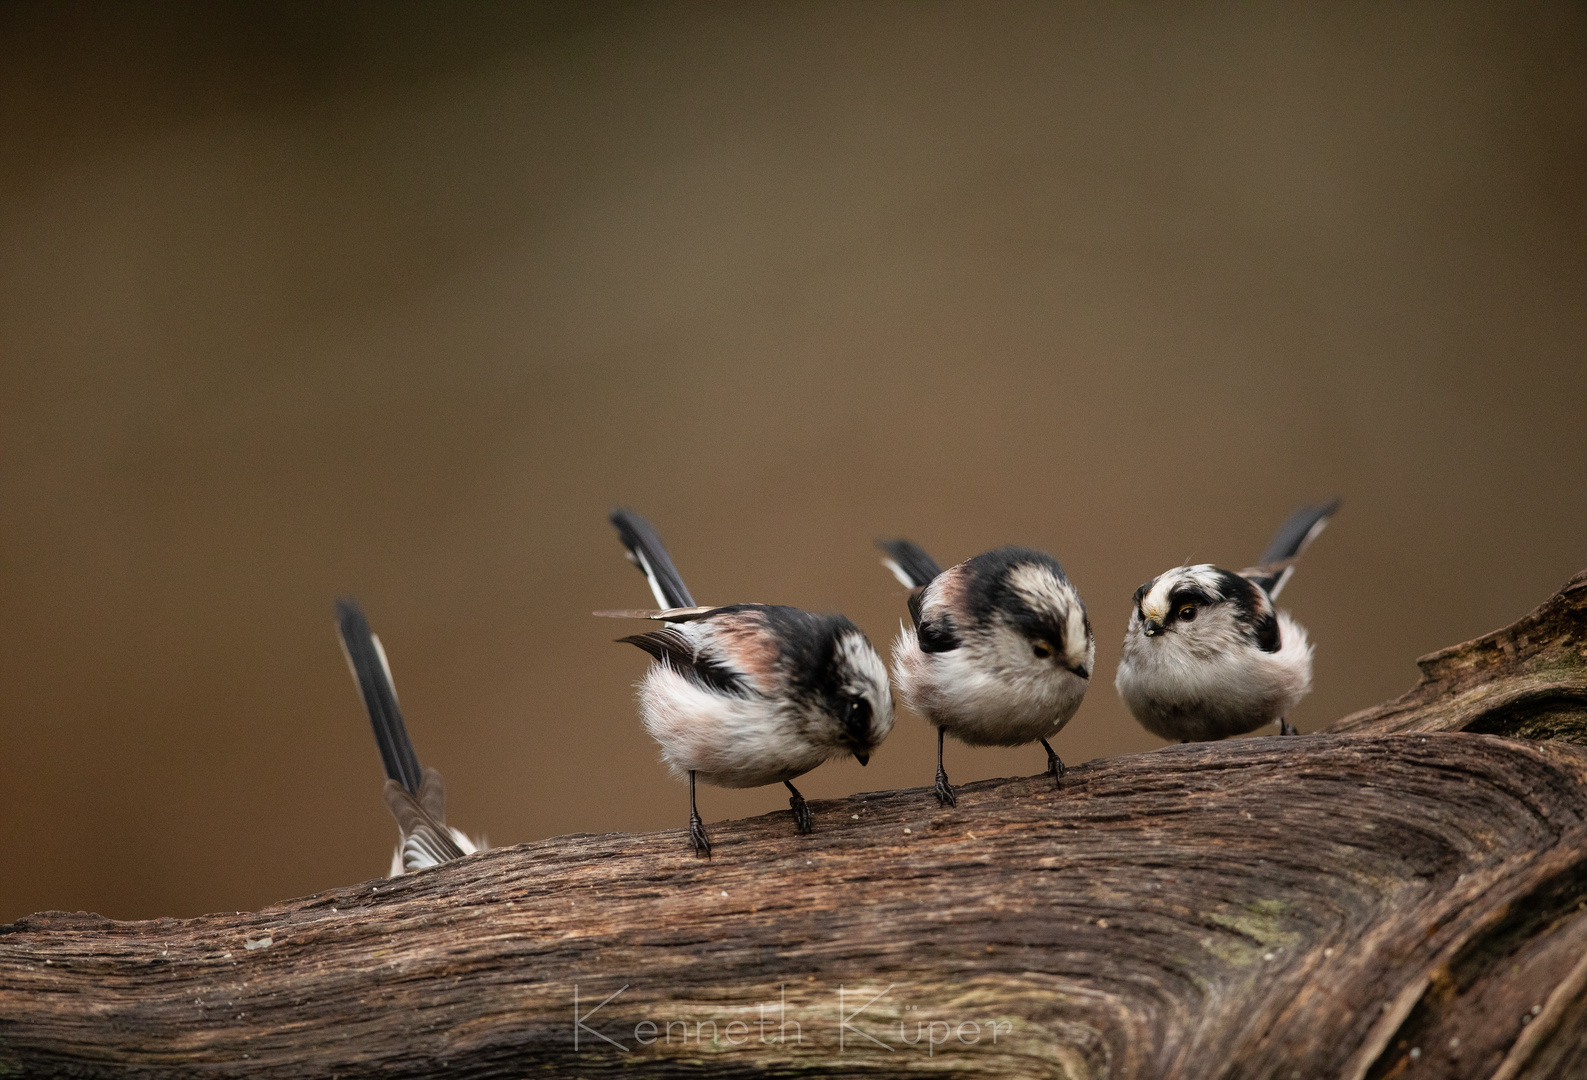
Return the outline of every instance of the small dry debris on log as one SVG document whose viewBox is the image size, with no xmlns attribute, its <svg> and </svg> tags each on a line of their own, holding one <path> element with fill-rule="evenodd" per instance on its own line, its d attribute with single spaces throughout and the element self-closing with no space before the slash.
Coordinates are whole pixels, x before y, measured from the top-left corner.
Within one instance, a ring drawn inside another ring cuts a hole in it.
<svg viewBox="0 0 1587 1080">
<path fill-rule="evenodd" d="M 926 788 L 816 803 L 817 834 L 793 836 L 784 814 L 716 825 L 717 859 L 687 858 L 681 832 L 565 837 L 486 853 L 394 881 L 374 881 L 246 914 L 134 923 L 48 912 L 0 928 L 0 1076 L 367 1076 L 682 1075 L 1285 1078 L 1563 1078 L 1587 1075 L 1587 573 L 1513 627 L 1422 659 L 1423 682 L 1401 699 L 1344 719 L 1324 734 L 1166 748 L 1074 767 L 1057 792 L 1044 776 L 965 785 L 957 809 L 940 810 Z"/>
</svg>

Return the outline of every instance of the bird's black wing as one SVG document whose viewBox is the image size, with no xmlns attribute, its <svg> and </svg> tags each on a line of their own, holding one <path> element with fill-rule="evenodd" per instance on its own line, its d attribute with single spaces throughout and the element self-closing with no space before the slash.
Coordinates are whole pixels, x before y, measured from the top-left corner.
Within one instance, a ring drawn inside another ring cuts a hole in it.
<svg viewBox="0 0 1587 1080">
<path fill-rule="evenodd" d="M 631 510 L 619 508 L 611 512 L 610 521 L 617 530 L 630 559 L 646 576 L 659 606 L 663 608 L 691 608 L 697 606 L 694 598 L 682 580 L 655 530 L 644 518 Z"/>
<path fill-rule="evenodd" d="M 1326 526 L 1341 504 L 1341 500 L 1336 498 L 1327 502 L 1303 507 L 1297 510 L 1278 528 L 1256 567 L 1241 574 L 1266 592 L 1272 598 L 1276 598 L 1293 573 L 1294 563 Z"/>
<path fill-rule="evenodd" d="M 422 782 L 421 771 L 401 714 L 389 669 L 377 637 L 371 632 L 367 619 L 358 604 L 349 597 L 336 602 L 338 628 L 345 655 L 369 717 L 387 776 L 411 794 L 418 795 Z"/>
<path fill-rule="evenodd" d="M 637 646 L 661 663 L 669 666 L 709 688 L 726 693 L 753 693 L 754 689 L 741 675 L 714 658 L 699 654 L 692 640 L 681 630 L 668 626 L 654 631 L 617 639 Z"/>
<path fill-rule="evenodd" d="M 961 647 L 962 643 L 951 620 L 944 615 L 934 620 L 921 621 L 917 615 L 917 642 L 922 652 L 929 653 L 949 652 Z"/>
</svg>

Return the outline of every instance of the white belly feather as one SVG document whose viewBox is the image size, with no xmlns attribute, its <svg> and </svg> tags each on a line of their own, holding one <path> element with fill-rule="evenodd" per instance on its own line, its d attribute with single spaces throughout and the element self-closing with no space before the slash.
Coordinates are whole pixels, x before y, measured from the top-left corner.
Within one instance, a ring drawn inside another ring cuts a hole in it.
<svg viewBox="0 0 1587 1080">
<path fill-rule="evenodd" d="M 1232 638 L 1217 648 L 1191 648 L 1182 636 L 1172 632 L 1152 639 L 1145 638 L 1134 621 L 1125 642 L 1115 687 L 1141 725 L 1163 738 L 1204 742 L 1250 731 L 1285 717 L 1311 688 L 1312 648 L 1302 627 L 1285 612 L 1277 612 L 1281 645 L 1277 652 L 1267 653 L 1245 641 Z"/>
<path fill-rule="evenodd" d="M 994 651 L 995 642 L 968 641 L 956 649 L 928 654 L 920 649 L 916 632 L 905 625 L 894 644 L 894 673 L 906 704 L 925 719 L 968 745 L 1017 746 L 1055 735 L 1073 717 L 1083 699 L 1088 682 L 1066 669 L 1044 663 L 1012 663 Z"/>
<path fill-rule="evenodd" d="M 700 780 L 716 786 L 738 788 L 780 783 L 807 773 L 839 752 L 837 747 L 808 737 L 798 712 L 790 705 L 758 696 L 727 694 L 711 690 L 664 664 L 654 664 L 639 685 L 641 716 L 646 730 L 662 747 L 662 758 L 676 776 L 684 778 L 693 770 Z"/>
</svg>

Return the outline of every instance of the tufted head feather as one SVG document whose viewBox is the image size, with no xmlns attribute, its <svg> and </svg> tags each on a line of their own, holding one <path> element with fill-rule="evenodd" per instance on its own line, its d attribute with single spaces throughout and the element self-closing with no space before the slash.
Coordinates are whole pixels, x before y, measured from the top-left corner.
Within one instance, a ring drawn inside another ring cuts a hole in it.
<svg viewBox="0 0 1587 1080">
<path fill-rule="evenodd" d="M 1055 558 L 1038 551 L 1008 546 L 975 557 L 962 564 L 966 571 L 963 601 L 969 624 L 1003 625 L 1019 633 L 1038 650 L 1038 655 L 1048 649 L 1066 667 L 1087 679 L 1094 654 L 1094 642 L 1083 601 Z"/>
<path fill-rule="evenodd" d="M 886 738 L 894 723 L 893 703 L 886 665 L 861 631 L 845 619 L 836 634 L 834 641 L 830 699 L 832 710 L 843 727 L 842 740 L 862 762 Z"/>
<path fill-rule="evenodd" d="M 1223 573 L 1209 563 L 1190 566 L 1184 566 L 1168 571 L 1144 585 L 1137 595 L 1137 606 L 1143 618 L 1166 622 L 1175 604 L 1191 601 L 1202 604 L 1215 603 L 1227 598 L 1223 590 Z"/>
<path fill-rule="evenodd" d="M 1195 622 L 1199 614 L 1209 609 L 1217 610 L 1227 606 L 1235 622 L 1246 637 L 1264 651 L 1276 651 L 1279 646 L 1279 632 L 1273 607 L 1267 593 L 1244 577 L 1207 563 L 1175 568 L 1144 584 L 1136 592 L 1132 623 L 1137 620 L 1145 625 L 1148 636 Z"/>
</svg>

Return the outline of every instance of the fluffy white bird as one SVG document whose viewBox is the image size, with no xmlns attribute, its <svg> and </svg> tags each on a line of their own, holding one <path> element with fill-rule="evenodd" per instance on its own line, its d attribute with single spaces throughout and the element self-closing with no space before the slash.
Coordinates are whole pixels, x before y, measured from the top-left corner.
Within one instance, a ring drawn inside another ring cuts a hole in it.
<svg viewBox="0 0 1587 1080">
<path fill-rule="evenodd" d="M 712 847 L 696 808 L 695 781 L 735 788 L 784 783 L 798 833 L 812 832 L 813 822 L 807 803 L 791 781 L 835 756 L 853 755 L 863 766 L 893 726 L 893 705 L 885 666 L 860 629 L 842 615 L 815 614 L 789 607 L 752 604 L 698 607 L 652 527 L 635 512 L 619 509 L 609 516 L 632 560 L 648 578 L 660 610 L 597 612 L 600 616 L 649 618 L 666 623 L 660 629 L 619 639 L 647 651 L 655 660 L 638 687 L 642 722 L 675 775 L 688 778 L 690 790 L 690 838 L 696 854 L 708 858 Z"/>
<path fill-rule="evenodd" d="M 944 771 L 943 748 L 945 734 L 973 746 L 1017 746 L 1039 740 L 1048 754 L 1048 770 L 1058 783 L 1066 768 L 1049 742 L 1073 717 L 1088 688 L 1094 657 L 1094 640 L 1083 602 L 1056 559 L 1039 551 L 1007 546 L 977 556 L 942 571 L 924 550 L 907 540 L 877 541 L 889 557 L 882 561 L 911 592 L 908 604 L 913 626 L 903 628 L 893 647 L 894 673 L 906 704 L 938 729 L 938 760 L 935 789 L 940 805 L 956 805 L 956 795 Z"/>
<path fill-rule="evenodd" d="M 1302 626 L 1272 604 L 1293 572 L 1293 565 L 1341 505 L 1338 499 L 1297 510 L 1278 530 L 1258 566 L 1235 573 L 1206 564 L 1174 568 L 1138 587 L 1115 685 L 1128 708 L 1145 729 L 1163 738 L 1185 742 L 1217 740 L 1278 722 L 1281 735 L 1298 733 L 1285 717 L 1312 687 L 1312 647 Z"/>
</svg>

